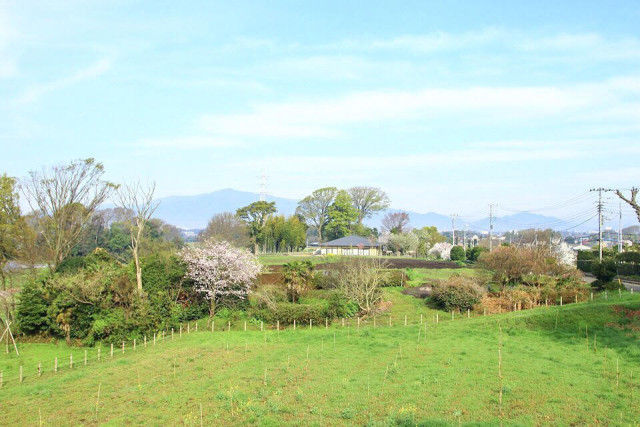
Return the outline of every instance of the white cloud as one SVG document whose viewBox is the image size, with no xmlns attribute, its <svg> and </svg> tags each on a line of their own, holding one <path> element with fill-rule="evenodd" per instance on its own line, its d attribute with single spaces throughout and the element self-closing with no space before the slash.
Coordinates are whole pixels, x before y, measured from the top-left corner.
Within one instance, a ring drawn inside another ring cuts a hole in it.
<svg viewBox="0 0 640 427">
<path fill-rule="evenodd" d="M 22 94 L 18 100 L 18 104 L 30 104 L 37 101 L 43 96 L 51 92 L 66 88 L 82 81 L 92 79 L 100 76 L 106 73 L 112 67 L 112 61 L 109 59 L 101 59 L 87 67 L 80 70 L 67 77 L 57 80 L 45 83 L 36 84 L 30 87 Z"/>
<path fill-rule="evenodd" d="M 426 122 L 445 116 L 456 116 L 463 120 L 481 117 L 497 117 L 501 120 L 535 117 L 539 118 L 560 113 L 566 116 L 574 112 L 597 107 L 606 101 L 608 108 L 621 103 L 620 96 L 625 94 L 628 87 L 637 85 L 635 77 L 625 80 L 616 80 L 596 84 L 565 87 L 542 86 L 538 87 L 477 87 L 458 89 L 426 89 L 415 91 L 372 91 L 358 92 L 330 99 L 266 104 L 256 106 L 248 113 L 221 115 L 207 115 L 200 118 L 199 124 L 202 129 L 215 134 L 242 137 L 332 137 L 342 134 L 344 125 L 382 121 L 415 120 Z M 621 115 L 629 114 L 621 109 Z"/>
</svg>

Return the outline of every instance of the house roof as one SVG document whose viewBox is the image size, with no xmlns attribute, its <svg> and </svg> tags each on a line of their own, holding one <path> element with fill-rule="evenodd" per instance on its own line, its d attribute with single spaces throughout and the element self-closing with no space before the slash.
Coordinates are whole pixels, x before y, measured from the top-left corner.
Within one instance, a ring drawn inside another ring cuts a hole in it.
<svg viewBox="0 0 640 427">
<path fill-rule="evenodd" d="M 373 243 L 366 238 L 359 236 L 346 236 L 335 240 L 319 244 L 322 246 L 328 246 L 351 247 L 356 247 L 360 245 L 367 247 L 377 247 L 380 245 L 376 242 Z"/>
</svg>

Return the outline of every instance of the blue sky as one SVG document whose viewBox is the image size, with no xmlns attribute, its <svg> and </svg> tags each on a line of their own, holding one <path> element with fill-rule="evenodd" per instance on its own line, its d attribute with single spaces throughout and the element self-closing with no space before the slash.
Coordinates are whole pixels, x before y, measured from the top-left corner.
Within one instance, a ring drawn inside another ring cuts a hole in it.
<svg viewBox="0 0 640 427">
<path fill-rule="evenodd" d="M 484 211 L 489 202 L 510 209 L 535 209 L 564 201 L 597 186 L 627 188 L 640 183 L 640 3 L 636 1 L 471 2 L 305 1 L 234 2 L 50 1 L 0 1 L 0 126 L 1 170 L 22 177 L 31 169 L 91 156 L 104 163 L 111 181 L 156 180 L 158 196 L 205 193 L 226 187 L 258 192 L 258 175 L 269 175 L 269 193 L 297 199 L 322 186 L 374 185 L 387 190 L 397 208 L 469 215 Z M 568 218 L 592 207 L 593 198 L 588 198 L 549 213 Z"/>
</svg>

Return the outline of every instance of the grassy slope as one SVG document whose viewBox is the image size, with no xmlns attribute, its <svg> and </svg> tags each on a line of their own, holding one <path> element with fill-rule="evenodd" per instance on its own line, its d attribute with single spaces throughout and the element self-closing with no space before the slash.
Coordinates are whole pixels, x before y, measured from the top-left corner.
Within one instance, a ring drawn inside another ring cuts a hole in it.
<svg viewBox="0 0 640 427">
<path fill-rule="evenodd" d="M 637 422 L 640 351 L 638 344 L 638 324 L 612 311 L 614 303 L 640 310 L 640 297 L 625 296 L 621 299 L 532 310 L 487 317 L 428 323 L 426 337 L 417 324 L 419 319 L 409 313 L 409 327 L 345 328 L 335 325 L 329 329 L 267 331 L 197 332 L 124 354 L 110 359 L 104 348 L 102 362 L 91 361 L 87 367 L 64 368 L 56 375 L 47 371 L 41 379 L 34 376 L 36 359 L 51 360 L 56 354 L 68 364 L 68 348 L 46 344 L 22 344 L 22 357 L 0 355 L 0 365 L 5 373 L 5 386 L 0 391 L 0 424 L 37 424 L 40 414 L 45 425 L 94 424 L 97 391 L 100 386 L 99 423 L 110 425 L 135 424 L 173 424 L 200 425 L 200 403 L 205 425 L 217 424 L 294 425 L 332 425 L 375 422 L 439 420 L 448 423 L 499 423 L 497 363 L 498 321 L 503 327 L 504 424 L 612 424 Z M 22 386 L 14 382 L 18 364 L 24 364 L 27 377 Z M 74 358 L 80 366 L 85 349 L 78 349 Z M 616 388 L 616 361 L 620 369 L 620 386 Z M 589 352 L 586 347 L 585 325 L 589 334 Z M 634 368 L 634 384 L 632 389 L 629 376 Z M 593 347 L 594 333 L 597 337 L 597 352 Z"/>
</svg>

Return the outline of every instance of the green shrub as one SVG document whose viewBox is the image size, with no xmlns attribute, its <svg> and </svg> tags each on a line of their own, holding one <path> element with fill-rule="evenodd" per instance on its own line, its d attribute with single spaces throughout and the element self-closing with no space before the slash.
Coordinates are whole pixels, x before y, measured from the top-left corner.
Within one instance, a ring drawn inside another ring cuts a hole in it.
<svg viewBox="0 0 640 427">
<path fill-rule="evenodd" d="M 40 284 L 34 282 L 30 282 L 24 285 L 20 294 L 20 301 L 17 307 L 16 317 L 19 329 L 22 333 L 29 334 L 35 334 L 47 331 L 49 326 L 47 314 L 47 302 L 45 298 L 43 290 Z"/>
<path fill-rule="evenodd" d="M 479 286 L 472 278 L 459 275 L 453 275 L 446 281 L 439 281 L 433 285 L 431 296 L 431 301 L 448 311 L 455 310 L 465 310 L 473 308 L 473 306 L 480 302 L 484 289 Z"/>
<path fill-rule="evenodd" d="M 601 261 L 595 260 L 591 262 L 591 271 L 595 276 L 599 282 L 604 283 L 610 282 L 616 277 L 617 273 L 616 265 L 614 260 L 610 258 L 606 258 Z"/>
<path fill-rule="evenodd" d="M 403 287 L 406 282 L 406 274 L 401 270 L 393 269 L 384 271 L 383 287 Z"/>
<path fill-rule="evenodd" d="M 472 261 L 473 262 L 478 261 L 480 255 L 485 252 L 488 252 L 488 248 L 477 246 L 475 246 L 466 251 L 466 257 L 468 261 Z"/>
<path fill-rule="evenodd" d="M 255 317 L 259 318 L 270 324 L 274 324 L 279 321 L 281 325 L 286 325 L 293 324 L 294 320 L 299 324 L 309 324 L 310 319 L 317 324 L 324 323 L 326 316 L 326 309 L 323 305 L 300 304 L 284 302 L 277 303 L 275 309 L 271 310 L 265 309 L 261 310 L 257 310 L 253 313 Z"/>
<path fill-rule="evenodd" d="M 450 257 L 451 261 L 462 261 L 466 259 L 465 249 L 461 246 L 453 246 L 451 249 L 450 253 Z"/>
<path fill-rule="evenodd" d="M 332 289 L 336 288 L 336 279 L 335 274 L 330 271 L 325 270 L 315 271 L 313 278 L 313 288 L 318 289 Z"/>
<path fill-rule="evenodd" d="M 344 318 L 353 316 L 358 310 L 358 305 L 348 300 L 342 293 L 337 291 L 332 291 L 329 295 L 327 299 L 328 303 L 325 312 L 325 316 L 331 319 L 338 318 Z"/>
</svg>

